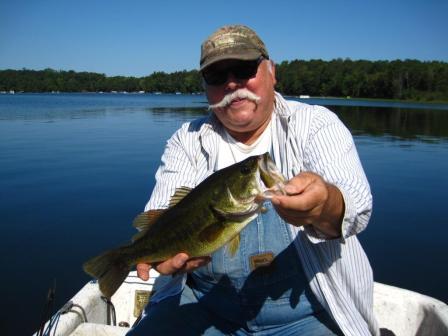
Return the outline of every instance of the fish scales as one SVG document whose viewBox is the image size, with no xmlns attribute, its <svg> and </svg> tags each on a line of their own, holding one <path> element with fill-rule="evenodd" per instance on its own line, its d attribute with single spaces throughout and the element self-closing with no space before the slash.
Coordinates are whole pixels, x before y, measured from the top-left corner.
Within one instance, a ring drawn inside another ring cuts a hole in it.
<svg viewBox="0 0 448 336">
<path fill-rule="evenodd" d="M 105 296 L 110 298 L 122 283 L 133 266 L 141 262 L 152 263 L 166 260 L 181 252 L 187 253 L 191 257 L 196 257 L 209 255 L 223 246 L 231 242 L 230 248 L 237 248 L 239 232 L 261 211 L 261 204 L 263 191 L 285 181 L 268 154 L 264 154 L 252 157 L 216 172 L 207 178 L 195 188 L 188 192 L 187 188 L 180 188 L 173 197 L 174 204 L 164 211 L 152 211 L 140 214 L 134 222 L 135 226 L 142 230 L 129 245 L 110 250 L 89 260 L 83 265 L 86 272 L 98 280 L 100 289 Z"/>
</svg>

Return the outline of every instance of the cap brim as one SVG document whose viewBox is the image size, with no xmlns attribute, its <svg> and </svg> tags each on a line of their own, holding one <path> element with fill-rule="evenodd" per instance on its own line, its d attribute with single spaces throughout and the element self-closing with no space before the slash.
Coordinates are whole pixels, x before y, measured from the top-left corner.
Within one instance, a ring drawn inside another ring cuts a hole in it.
<svg viewBox="0 0 448 336">
<path fill-rule="evenodd" d="M 220 61 L 233 59 L 240 60 L 255 60 L 259 58 L 263 54 L 258 50 L 245 50 L 244 52 L 238 53 L 229 53 L 212 57 L 202 64 L 199 71 L 202 71 L 209 66 Z"/>
</svg>

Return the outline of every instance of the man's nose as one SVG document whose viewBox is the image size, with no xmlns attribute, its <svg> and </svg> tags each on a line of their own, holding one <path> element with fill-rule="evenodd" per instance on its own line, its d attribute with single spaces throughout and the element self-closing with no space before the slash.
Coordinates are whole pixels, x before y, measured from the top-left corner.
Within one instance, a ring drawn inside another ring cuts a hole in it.
<svg viewBox="0 0 448 336">
<path fill-rule="evenodd" d="M 227 76 L 226 87 L 227 89 L 232 90 L 233 90 L 242 86 L 244 81 L 234 76 L 235 75 L 231 72 L 229 72 Z"/>
</svg>

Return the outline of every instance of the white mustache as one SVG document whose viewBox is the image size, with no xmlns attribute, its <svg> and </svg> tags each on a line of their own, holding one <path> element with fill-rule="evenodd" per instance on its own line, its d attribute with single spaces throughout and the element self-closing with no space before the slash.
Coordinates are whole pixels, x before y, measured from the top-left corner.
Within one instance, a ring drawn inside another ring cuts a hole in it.
<svg viewBox="0 0 448 336">
<path fill-rule="evenodd" d="M 243 89 L 238 89 L 238 90 L 228 94 L 219 102 L 215 104 L 211 105 L 209 105 L 208 110 L 214 109 L 217 108 L 224 108 L 232 103 L 233 100 L 238 99 L 247 99 L 254 102 L 256 105 L 261 98 L 249 90 L 245 88 L 241 88 Z"/>
</svg>

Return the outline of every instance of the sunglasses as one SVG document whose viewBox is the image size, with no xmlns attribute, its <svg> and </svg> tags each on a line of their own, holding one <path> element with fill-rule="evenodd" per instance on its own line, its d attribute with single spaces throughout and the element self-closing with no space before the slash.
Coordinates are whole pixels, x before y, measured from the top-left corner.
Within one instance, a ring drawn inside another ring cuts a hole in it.
<svg viewBox="0 0 448 336">
<path fill-rule="evenodd" d="M 205 81 L 209 85 L 216 86 L 221 85 L 227 82 L 229 73 L 232 73 L 235 78 L 241 80 L 246 80 L 251 78 L 255 76 L 257 72 L 259 64 L 265 59 L 262 55 L 257 60 L 243 61 L 239 61 L 225 68 L 220 69 L 212 66 L 201 73 Z"/>
</svg>

